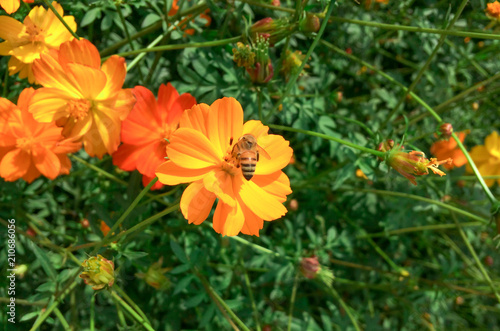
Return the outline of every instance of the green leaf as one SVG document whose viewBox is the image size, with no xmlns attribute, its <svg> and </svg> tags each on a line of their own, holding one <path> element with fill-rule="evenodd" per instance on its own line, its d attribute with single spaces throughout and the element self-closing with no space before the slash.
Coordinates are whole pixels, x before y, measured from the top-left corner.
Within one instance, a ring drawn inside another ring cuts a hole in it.
<svg viewBox="0 0 500 331">
<path fill-rule="evenodd" d="M 31 250 L 33 251 L 45 272 L 49 278 L 55 280 L 57 275 L 57 271 L 54 269 L 53 264 L 45 252 L 32 242 L 31 241 L 28 245 Z"/>
<path fill-rule="evenodd" d="M 170 240 L 170 245 L 174 254 L 180 261 L 184 263 L 188 263 L 188 260 L 186 255 L 184 251 L 178 243 L 173 240 Z"/>
</svg>

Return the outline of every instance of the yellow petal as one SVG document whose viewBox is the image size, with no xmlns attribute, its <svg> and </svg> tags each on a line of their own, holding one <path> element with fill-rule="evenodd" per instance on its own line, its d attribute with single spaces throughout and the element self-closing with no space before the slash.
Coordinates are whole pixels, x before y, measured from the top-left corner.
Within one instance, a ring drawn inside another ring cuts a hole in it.
<svg viewBox="0 0 500 331">
<path fill-rule="evenodd" d="M 84 65 L 74 63 L 70 63 L 66 66 L 67 70 L 67 76 L 71 85 L 75 87 L 84 98 L 90 100 L 95 100 L 104 88 L 106 86 L 107 78 L 105 74 L 101 70 L 89 67 Z"/>
<path fill-rule="evenodd" d="M 102 72 L 105 74 L 107 79 L 105 87 L 102 90 L 97 98 L 99 100 L 108 98 L 112 96 L 118 92 L 122 87 L 125 80 L 126 71 L 125 58 L 115 55 L 106 60 L 103 64 L 101 68 Z"/>
<path fill-rule="evenodd" d="M 202 181 L 200 180 L 195 182 L 194 182 L 187 187 L 183 193 L 180 203 L 180 207 L 182 212 L 184 216 L 189 222 L 198 225 L 202 223 L 208 216 L 216 199 L 216 195 L 206 190 Z"/>
<path fill-rule="evenodd" d="M 240 181 L 239 195 L 247 207 L 259 217 L 265 220 L 274 220 L 286 214 L 287 210 L 278 199 L 255 184 L 254 182 L 244 180 L 241 176 L 235 177 L 235 181 Z"/>
<path fill-rule="evenodd" d="M 221 234 L 224 236 L 234 236 L 238 234 L 241 230 L 243 226 L 245 220 L 243 212 L 239 204 L 237 203 L 235 207 L 231 207 L 225 204 L 221 201 L 219 201 L 215 210 L 213 220 L 213 227 L 216 232 Z"/>
<path fill-rule="evenodd" d="M 289 146 L 289 142 L 285 140 L 282 136 L 276 135 L 268 135 L 266 136 L 261 136 L 257 141 L 260 147 L 261 147 L 270 155 L 270 159 L 266 158 L 261 155 L 257 164 L 255 172 L 256 175 L 261 175 L 270 174 L 282 169 L 289 163 L 293 153 L 293 150 Z"/>
<path fill-rule="evenodd" d="M 490 135 L 486 137 L 485 142 L 485 146 L 489 153 L 493 156 L 497 158 L 500 158 L 500 138 L 497 132 L 493 131 Z"/>
<path fill-rule="evenodd" d="M 211 171 L 213 167 L 208 168 L 196 169 L 189 169 L 181 167 L 170 161 L 168 161 L 158 166 L 156 170 L 156 175 L 161 183 L 168 185 L 177 185 L 183 183 L 187 183 L 195 181 L 201 179 L 205 176 L 207 172 Z"/>
<path fill-rule="evenodd" d="M 243 126 L 243 135 L 247 134 L 251 134 L 257 138 L 258 139 L 262 136 L 264 136 L 268 134 L 269 128 L 268 126 L 264 126 L 261 121 L 255 120 L 251 120 L 246 122 Z"/>
<path fill-rule="evenodd" d="M 35 119 L 40 122 L 52 122 L 64 117 L 70 116 L 67 110 L 69 100 L 72 99 L 70 95 L 66 94 L 64 90 L 52 88 L 39 88 L 31 99 L 29 106 L 29 112 L 32 113 Z"/>
<path fill-rule="evenodd" d="M 9 14 L 11 14 L 17 11 L 20 5 L 20 0 L 0 0 L 0 6 Z"/>
<path fill-rule="evenodd" d="M 208 137 L 220 155 L 225 155 L 230 145 L 230 141 L 237 141 L 242 134 L 243 128 L 243 111 L 239 102 L 233 98 L 223 98 L 217 100 L 210 106 L 210 110 L 208 114 Z"/>
<path fill-rule="evenodd" d="M 256 175 L 251 179 L 255 184 L 260 187 L 268 193 L 274 196 L 278 201 L 282 202 L 282 203 L 286 201 L 286 196 L 292 193 L 290 186 L 290 182 L 286 174 L 282 171 L 278 171 L 274 173 L 267 175 Z"/>
<path fill-rule="evenodd" d="M 226 172 L 221 170 L 208 172 L 203 180 L 204 187 L 209 191 L 213 193 L 221 200 L 226 204 L 231 207 L 235 207 L 235 194 L 233 191 L 233 183 L 232 176 Z"/>
<path fill-rule="evenodd" d="M 174 163 L 185 168 L 194 169 L 208 168 L 222 162 L 222 156 L 215 149 L 212 143 L 200 132 L 189 128 L 180 128 L 173 133 L 170 140 L 170 143 L 167 148 L 167 154 Z"/>
<path fill-rule="evenodd" d="M 5 40 L 12 44 L 12 43 L 16 43 L 19 41 L 19 37 L 25 34 L 24 29 L 25 29 L 24 25 L 20 22 L 11 17 L 2 15 L 0 18 L 0 38 Z M 1 1 L 5 3 L 5 0 Z M 8 55 L 6 54 L 0 54 L 3 55 Z"/>
</svg>

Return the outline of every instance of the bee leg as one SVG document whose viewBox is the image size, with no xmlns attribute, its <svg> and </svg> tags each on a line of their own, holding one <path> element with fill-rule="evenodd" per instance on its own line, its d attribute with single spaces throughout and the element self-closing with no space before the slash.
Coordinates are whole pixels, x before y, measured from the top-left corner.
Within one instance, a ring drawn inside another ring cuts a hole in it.
<svg viewBox="0 0 500 331">
<path fill-rule="evenodd" d="M 232 145 L 233 141 L 233 137 L 231 137 L 229 143 L 229 145 Z"/>
<path fill-rule="evenodd" d="M 256 152 L 256 158 L 258 162 L 259 160 L 259 151 Z"/>
</svg>

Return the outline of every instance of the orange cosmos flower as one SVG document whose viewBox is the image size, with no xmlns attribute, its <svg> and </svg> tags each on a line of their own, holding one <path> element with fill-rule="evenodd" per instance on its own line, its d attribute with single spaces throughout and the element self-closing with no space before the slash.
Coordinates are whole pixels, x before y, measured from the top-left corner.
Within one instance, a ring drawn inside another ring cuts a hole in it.
<svg viewBox="0 0 500 331">
<path fill-rule="evenodd" d="M 7 56 L 11 56 L 8 64 L 9 70 L 9 74 L 12 75 L 19 72 L 19 77 L 24 78 L 28 77 L 29 83 L 35 83 L 35 78 L 32 71 L 32 65 L 35 59 L 39 59 L 41 54 L 47 53 L 51 49 L 57 49 L 63 43 L 74 38 L 50 9 L 46 9 L 41 6 L 37 6 L 32 9 L 22 23 L 8 16 L 0 16 L 0 38 L 6 40 L 0 44 L 0 55 Z M 63 9 L 58 3 L 54 2 L 52 4 L 71 29 L 75 31 L 77 27 L 73 16 L 63 16 Z"/>
<path fill-rule="evenodd" d="M 460 167 L 466 164 L 467 160 L 465 156 L 461 150 L 457 147 L 457 143 L 453 138 L 449 138 L 449 140 L 442 140 L 434 142 L 430 149 L 431 154 L 435 155 L 439 159 L 446 159 L 451 158 L 453 162 L 444 164 L 443 165 L 447 170 L 451 170 L 455 167 Z M 461 131 L 458 135 L 461 142 L 463 142 L 467 133 Z"/>
<path fill-rule="evenodd" d="M 204 104 L 196 105 L 182 115 L 179 129 L 172 134 L 167 150 L 169 160 L 158 167 L 156 174 L 161 182 L 168 185 L 192 182 L 183 193 L 180 205 L 181 211 L 189 223 L 200 224 L 206 219 L 210 212 L 215 199 L 219 199 L 213 218 L 213 226 L 215 231 L 227 236 L 233 236 L 240 233 L 259 236 L 259 230 L 263 228 L 263 220 L 269 221 L 278 219 L 288 211 L 282 204 L 291 191 L 288 177 L 281 171 L 289 162 L 293 152 L 288 143 L 282 136 L 268 134 L 269 129 L 259 121 L 249 121 L 243 124 L 243 111 L 239 102 L 232 98 L 223 98 L 215 101 L 211 106 Z M 233 148 L 238 142 L 239 138 L 247 134 L 253 135 L 261 149 L 260 158 L 257 162 L 254 175 L 250 180 L 244 179 L 241 168 L 231 155 Z"/>
<path fill-rule="evenodd" d="M 29 110 L 37 121 L 44 122 L 51 122 L 56 121 L 57 125 L 63 127 L 63 135 L 74 140 L 82 140 L 86 151 L 91 156 L 96 156 L 100 159 L 106 153 L 112 154 L 117 149 L 120 142 L 120 135 L 121 121 L 125 119 L 135 103 L 135 99 L 130 89 L 122 89 L 126 73 L 125 59 L 119 56 L 113 55 L 101 65 L 101 61 L 98 51 L 95 46 L 85 39 L 75 40 L 61 44 L 59 51 L 52 50 L 49 54 L 42 54 L 41 58 L 35 61 L 33 69 L 36 78 L 44 87 L 37 90 L 32 99 Z"/>
<path fill-rule="evenodd" d="M 62 129 L 57 127 L 54 123 L 38 123 L 28 111 L 29 100 L 35 92 L 33 88 L 27 88 L 20 94 L 17 107 L 6 99 L 0 97 L 0 176 L 7 181 L 14 181 L 21 178 L 30 183 L 42 174 L 50 179 L 54 179 L 61 174 L 68 174 L 72 164 L 66 154 L 75 152 L 81 148 L 81 143 L 70 142 L 61 135 Z"/>
<path fill-rule="evenodd" d="M 127 118 L 122 124 L 121 139 L 123 143 L 113 155 L 113 163 L 123 170 L 128 171 L 138 170 L 143 176 L 143 185 L 147 186 L 151 180 L 156 177 L 155 172 L 157 167 L 164 162 L 167 155 L 166 149 L 171 133 L 177 129 L 181 115 L 185 109 L 190 109 L 196 102 L 195 98 L 187 93 L 180 95 L 169 82 L 167 85 L 162 84 L 158 90 L 158 102 L 151 91 L 144 87 L 138 86 L 133 89 L 137 102 Z M 156 182 L 151 189 L 160 189 L 164 185 L 160 182 Z"/>
</svg>

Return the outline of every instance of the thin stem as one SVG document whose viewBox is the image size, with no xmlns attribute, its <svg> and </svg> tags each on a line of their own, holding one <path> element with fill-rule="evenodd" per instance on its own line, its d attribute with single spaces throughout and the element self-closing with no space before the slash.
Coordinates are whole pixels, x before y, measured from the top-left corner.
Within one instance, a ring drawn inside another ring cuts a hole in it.
<svg viewBox="0 0 500 331">
<path fill-rule="evenodd" d="M 148 324 L 152 325 L 151 323 L 145 314 L 135 302 L 119 287 L 115 284 L 113 287 L 113 289 L 127 301 L 130 306 L 135 309 Z"/>
<path fill-rule="evenodd" d="M 250 331 L 250 330 L 238 317 L 226 303 L 217 293 L 212 287 L 205 277 L 195 269 L 195 272 L 198 277 L 202 283 L 205 289 L 212 299 L 213 300 L 222 306 L 222 307 L 226 313 L 230 315 L 231 319 L 237 324 L 239 328 L 246 331 Z"/>
<path fill-rule="evenodd" d="M 243 261 L 241 261 L 244 273 L 245 285 L 246 285 L 251 304 L 252 309 L 257 331 L 261 331 L 260 321 L 257 306 L 256 306 L 253 294 L 249 277 L 246 269 L 244 265 Z"/>
<path fill-rule="evenodd" d="M 369 189 L 363 189 L 342 187 L 341 186 L 340 190 L 354 191 L 361 192 L 372 193 L 382 195 L 392 196 L 406 198 L 421 201 L 427 203 L 436 205 L 440 207 L 444 208 L 475 220 L 484 224 L 490 224 L 489 220 L 485 219 L 461 209 L 451 205 L 446 204 L 442 202 L 411 194 L 381 190 Z"/>
<path fill-rule="evenodd" d="M 361 330 L 355 318 L 352 314 L 351 309 L 343 300 L 336 290 L 333 287 L 329 288 L 329 289 L 333 297 L 338 301 L 345 311 L 354 327 L 357 331 L 359 331 Z"/>
<path fill-rule="evenodd" d="M 375 233 L 371 233 L 360 235 L 355 238 L 359 239 L 380 237 L 385 237 L 407 233 L 422 231 L 433 230 L 439 230 L 452 229 L 456 228 L 456 224 L 435 224 L 431 225 L 412 227 L 405 228 L 394 230 Z M 468 222 L 466 223 L 461 223 L 461 227 L 468 227 L 481 226 L 485 223 L 479 222 Z"/>
<path fill-rule="evenodd" d="M 352 143 L 339 138 L 334 137 L 319 133 L 311 131 L 295 128 L 285 126 L 270 124 L 268 126 L 271 128 L 286 131 L 301 133 L 322 138 L 327 140 L 331 140 L 358 150 L 372 154 L 378 157 L 384 158 L 386 153 L 379 151 L 369 148 Z"/>
<path fill-rule="evenodd" d="M 52 4 L 52 3 L 47 0 L 43 0 L 43 1 L 47 7 L 48 6 L 54 14 L 65 27 L 73 36 L 75 38 L 78 40 L 80 39 L 78 35 L 71 29 L 65 20 L 61 16 L 57 11 Z"/>
<path fill-rule="evenodd" d="M 320 28 L 316 36 L 308 50 L 303 61 L 298 69 L 291 76 L 280 99 L 277 101 L 272 109 L 265 118 L 265 122 L 269 121 L 269 120 L 288 95 L 295 84 L 300 74 L 304 68 L 308 59 L 311 57 L 312 53 L 320 40 L 326 27 L 328 23 L 328 18 L 330 17 L 335 5 L 336 0 L 330 0 L 325 18 L 325 19 L 322 23 Z"/>
<path fill-rule="evenodd" d="M 392 110 L 382 125 L 383 128 L 387 124 L 396 113 L 401 105 L 407 97 L 408 93 L 413 91 L 417 84 L 419 83 L 425 72 L 441 47 L 444 43 L 448 35 L 441 35 L 440 39 L 425 63 L 418 72 L 416 77 L 412 83 L 405 92 L 405 94 L 401 97 L 396 105 Z M 453 26 L 459 17 L 468 1 L 469 0 L 463 0 L 453 18 L 446 28 L 447 31 Z"/>
<path fill-rule="evenodd" d="M 476 253 L 457 219 L 455 215 L 452 212 L 452 216 L 454 221 L 457 226 L 459 233 L 468 249 L 481 272 L 485 279 L 486 280 L 498 301 L 500 304 L 500 296 L 497 291 L 497 290 L 490 277 Z"/>
<path fill-rule="evenodd" d="M 209 47 L 222 46 L 228 44 L 237 42 L 242 39 L 241 35 L 236 37 L 234 37 L 220 40 L 205 42 L 178 44 L 167 45 L 149 48 L 140 49 L 132 51 L 119 53 L 117 55 L 125 57 L 126 56 L 152 52 L 166 51 L 182 49 L 191 48 L 198 48 Z"/>
<path fill-rule="evenodd" d="M 112 289 L 111 294 L 124 309 L 138 322 L 147 330 L 150 331 L 154 331 L 154 330 L 150 324 L 145 320 L 133 309 Z"/>
<path fill-rule="evenodd" d="M 287 330 L 290 331 L 291 331 L 293 314 L 293 310 L 295 302 L 298 285 L 299 274 L 300 274 L 297 269 L 295 275 L 294 280 L 294 284 L 292 290 L 292 294 L 290 300 L 290 305 L 288 315 L 288 321 Z"/>
<path fill-rule="evenodd" d="M 95 295 L 92 295 L 91 299 L 90 308 L 90 331 L 94 331 L 95 329 Z"/>
<path fill-rule="evenodd" d="M 293 260 L 292 258 L 285 256 L 283 256 L 278 253 L 268 249 L 256 244 L 250 242 L 245 239 L 242 238 L 237 236 L 228 237 L 235 241 L 237 241 L 254 249 L 258 251 L 262 252 L 266 254 L 272 255 L 276 257 L 290 259 L 288 260 Z"/>
<path fill-rule="evenodd" d="M 259 119 L 262 123 L 263 120 L 262 111 L 262 92 L 260 87 L 257 87 L 257 91 L 258 105 L 258 113 Z"/>
<path fill-rule="evenodd" d="M 72 330 L 65 318 L 61 312 L 58 308 L 55 308 L 54 311 L 54 313 L 58 319 L 61 323 L 62 327 L 67 331 L 71 331 Z"/>
<path fill-rule="evenodd" d="M 118 300 L 113 297 L 112 298 L 115 305 L 118 317 L 118 319 L 121 325 L 124 329 L 127 329 L 128 327 L 125 317 L 125 316 L 119 303 Z M 132 318 L 129 316 L 130 319 L 133 319 L 133 316 Z"/>
</svg>

